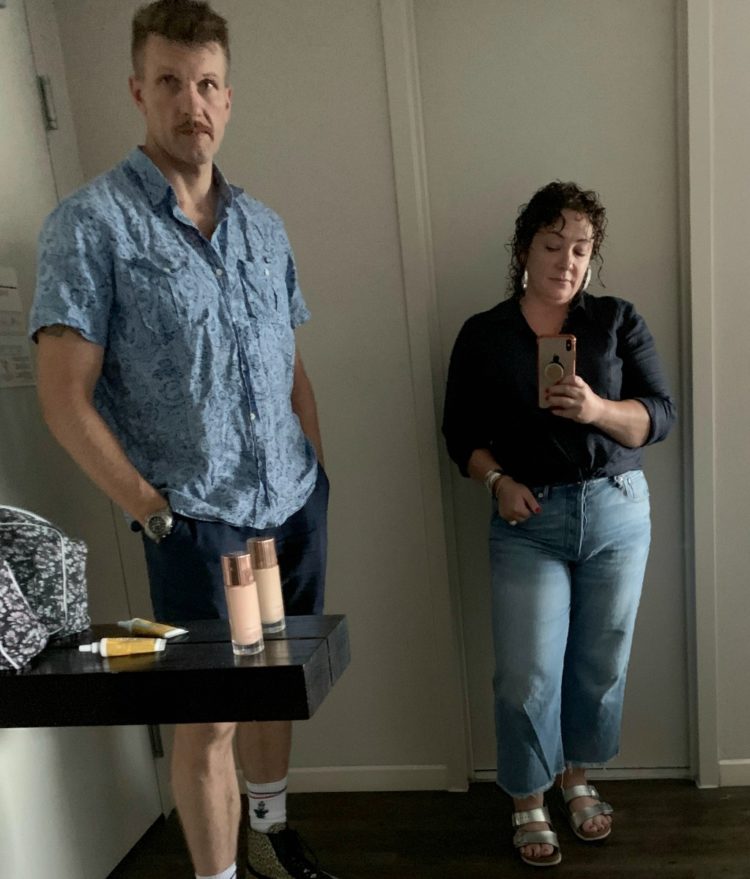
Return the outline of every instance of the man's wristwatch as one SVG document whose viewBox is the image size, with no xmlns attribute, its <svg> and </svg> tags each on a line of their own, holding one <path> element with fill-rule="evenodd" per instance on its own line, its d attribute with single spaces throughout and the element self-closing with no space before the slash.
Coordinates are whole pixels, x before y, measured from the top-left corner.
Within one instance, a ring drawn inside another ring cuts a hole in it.
<svg viewBox="0 0 750 879">
<path fill-rule="evenodd" d="M 171 533 L 174 521 L 174 517 L 171 508 L 168 506 L 162 509 L 148 515 L 144 522 L 143 528 L 145 535 L 155 542 L 158 543 Z"/>
</svg>

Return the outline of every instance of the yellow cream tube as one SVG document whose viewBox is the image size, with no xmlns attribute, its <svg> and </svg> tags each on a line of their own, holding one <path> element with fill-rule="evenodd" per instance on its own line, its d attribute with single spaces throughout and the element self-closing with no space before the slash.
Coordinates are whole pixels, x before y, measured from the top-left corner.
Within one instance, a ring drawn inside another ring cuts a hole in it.
<svg viewBox="0 0 750 879">
<path fill-rule="evenodd" d="M 121 637 L 103 638 L 99 641 L 79 646 L 79 651 L 97 653 L 105 657 L 124 656 L 148 653 L 155 653 L 164 652 L 166 645 L 166 640 L 162 638 Z"/>
<path fill-rule="evenodd" d="M 187 634 L 188 630 L 161 623 L 154 622 L 143 618 L 133 618 L 132 620 L 120 621 L 116 624 L 125 629 L 132 635 L 142 635 L 169 639 L 180 635 Z"/>
</svg>

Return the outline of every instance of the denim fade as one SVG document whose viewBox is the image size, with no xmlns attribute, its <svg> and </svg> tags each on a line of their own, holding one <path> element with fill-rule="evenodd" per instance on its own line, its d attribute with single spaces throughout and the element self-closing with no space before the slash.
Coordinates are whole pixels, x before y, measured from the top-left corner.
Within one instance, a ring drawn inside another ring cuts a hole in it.
<svg viewBox="0 0 750 879">
<path fill-rule="evenodd" d="M 497 748 L 497 785 L 517 799 L 547 790 L 567 765 L 584 766 L 603 764 L 618 752 L 625 682 L 635 622 L 650 543 L 650 507 L 647 481 L 639 469 L 622 474 L 566 485 L 531 488 L 543 511 L 512 527 L 493 510 L 490 526 L 490 556 L 492 587 L 492 616 L 495 663 L 494 687 Z"/>
</svg>

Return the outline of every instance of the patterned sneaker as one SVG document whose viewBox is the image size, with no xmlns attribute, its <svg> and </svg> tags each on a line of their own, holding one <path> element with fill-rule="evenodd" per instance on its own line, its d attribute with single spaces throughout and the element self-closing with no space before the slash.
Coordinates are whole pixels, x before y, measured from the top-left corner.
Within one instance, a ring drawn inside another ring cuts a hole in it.
<svg viewBox="0 0 750 879">
<path fill-rule="evenodd" d="M 337 879 L 333 875 L 320 868 L 313 853 L 296 832 L 284 824 L 276 824 L 271 827 L 268 833 L 262 833 L 249 828 L 247 842 L 248 859 L 247 866 L 249 879 L 306 879 Z M 305 854 L 306 847 L 312 861 Z"/>
</svg>

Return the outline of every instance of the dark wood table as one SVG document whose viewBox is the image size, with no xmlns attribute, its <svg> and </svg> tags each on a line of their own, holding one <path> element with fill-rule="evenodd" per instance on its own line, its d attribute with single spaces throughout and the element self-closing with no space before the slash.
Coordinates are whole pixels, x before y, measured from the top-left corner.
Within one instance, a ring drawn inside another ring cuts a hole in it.
<svg viewBox="0 0 750 879">
<path fill-rule="evenodd" d="M 227 621 L 174 622 L 189 630 L 189 634 L 168 640 L 164 653 L 107 659 L 78 650 L 78 644 L 128 634 L 115 625 L 98 625 L 79 636 L 50 646 L 22 671 L 0 674 L 0 727 L 38 727 L 115 725 L 258 720 L 297 720 L 311 717 L 347 666 L 350 658 L 347 624 L 344 615 L 288 617 L 286 631 L 265 637 L 265 651 L 252 657 L 234 657 Z"/>
</svg>

